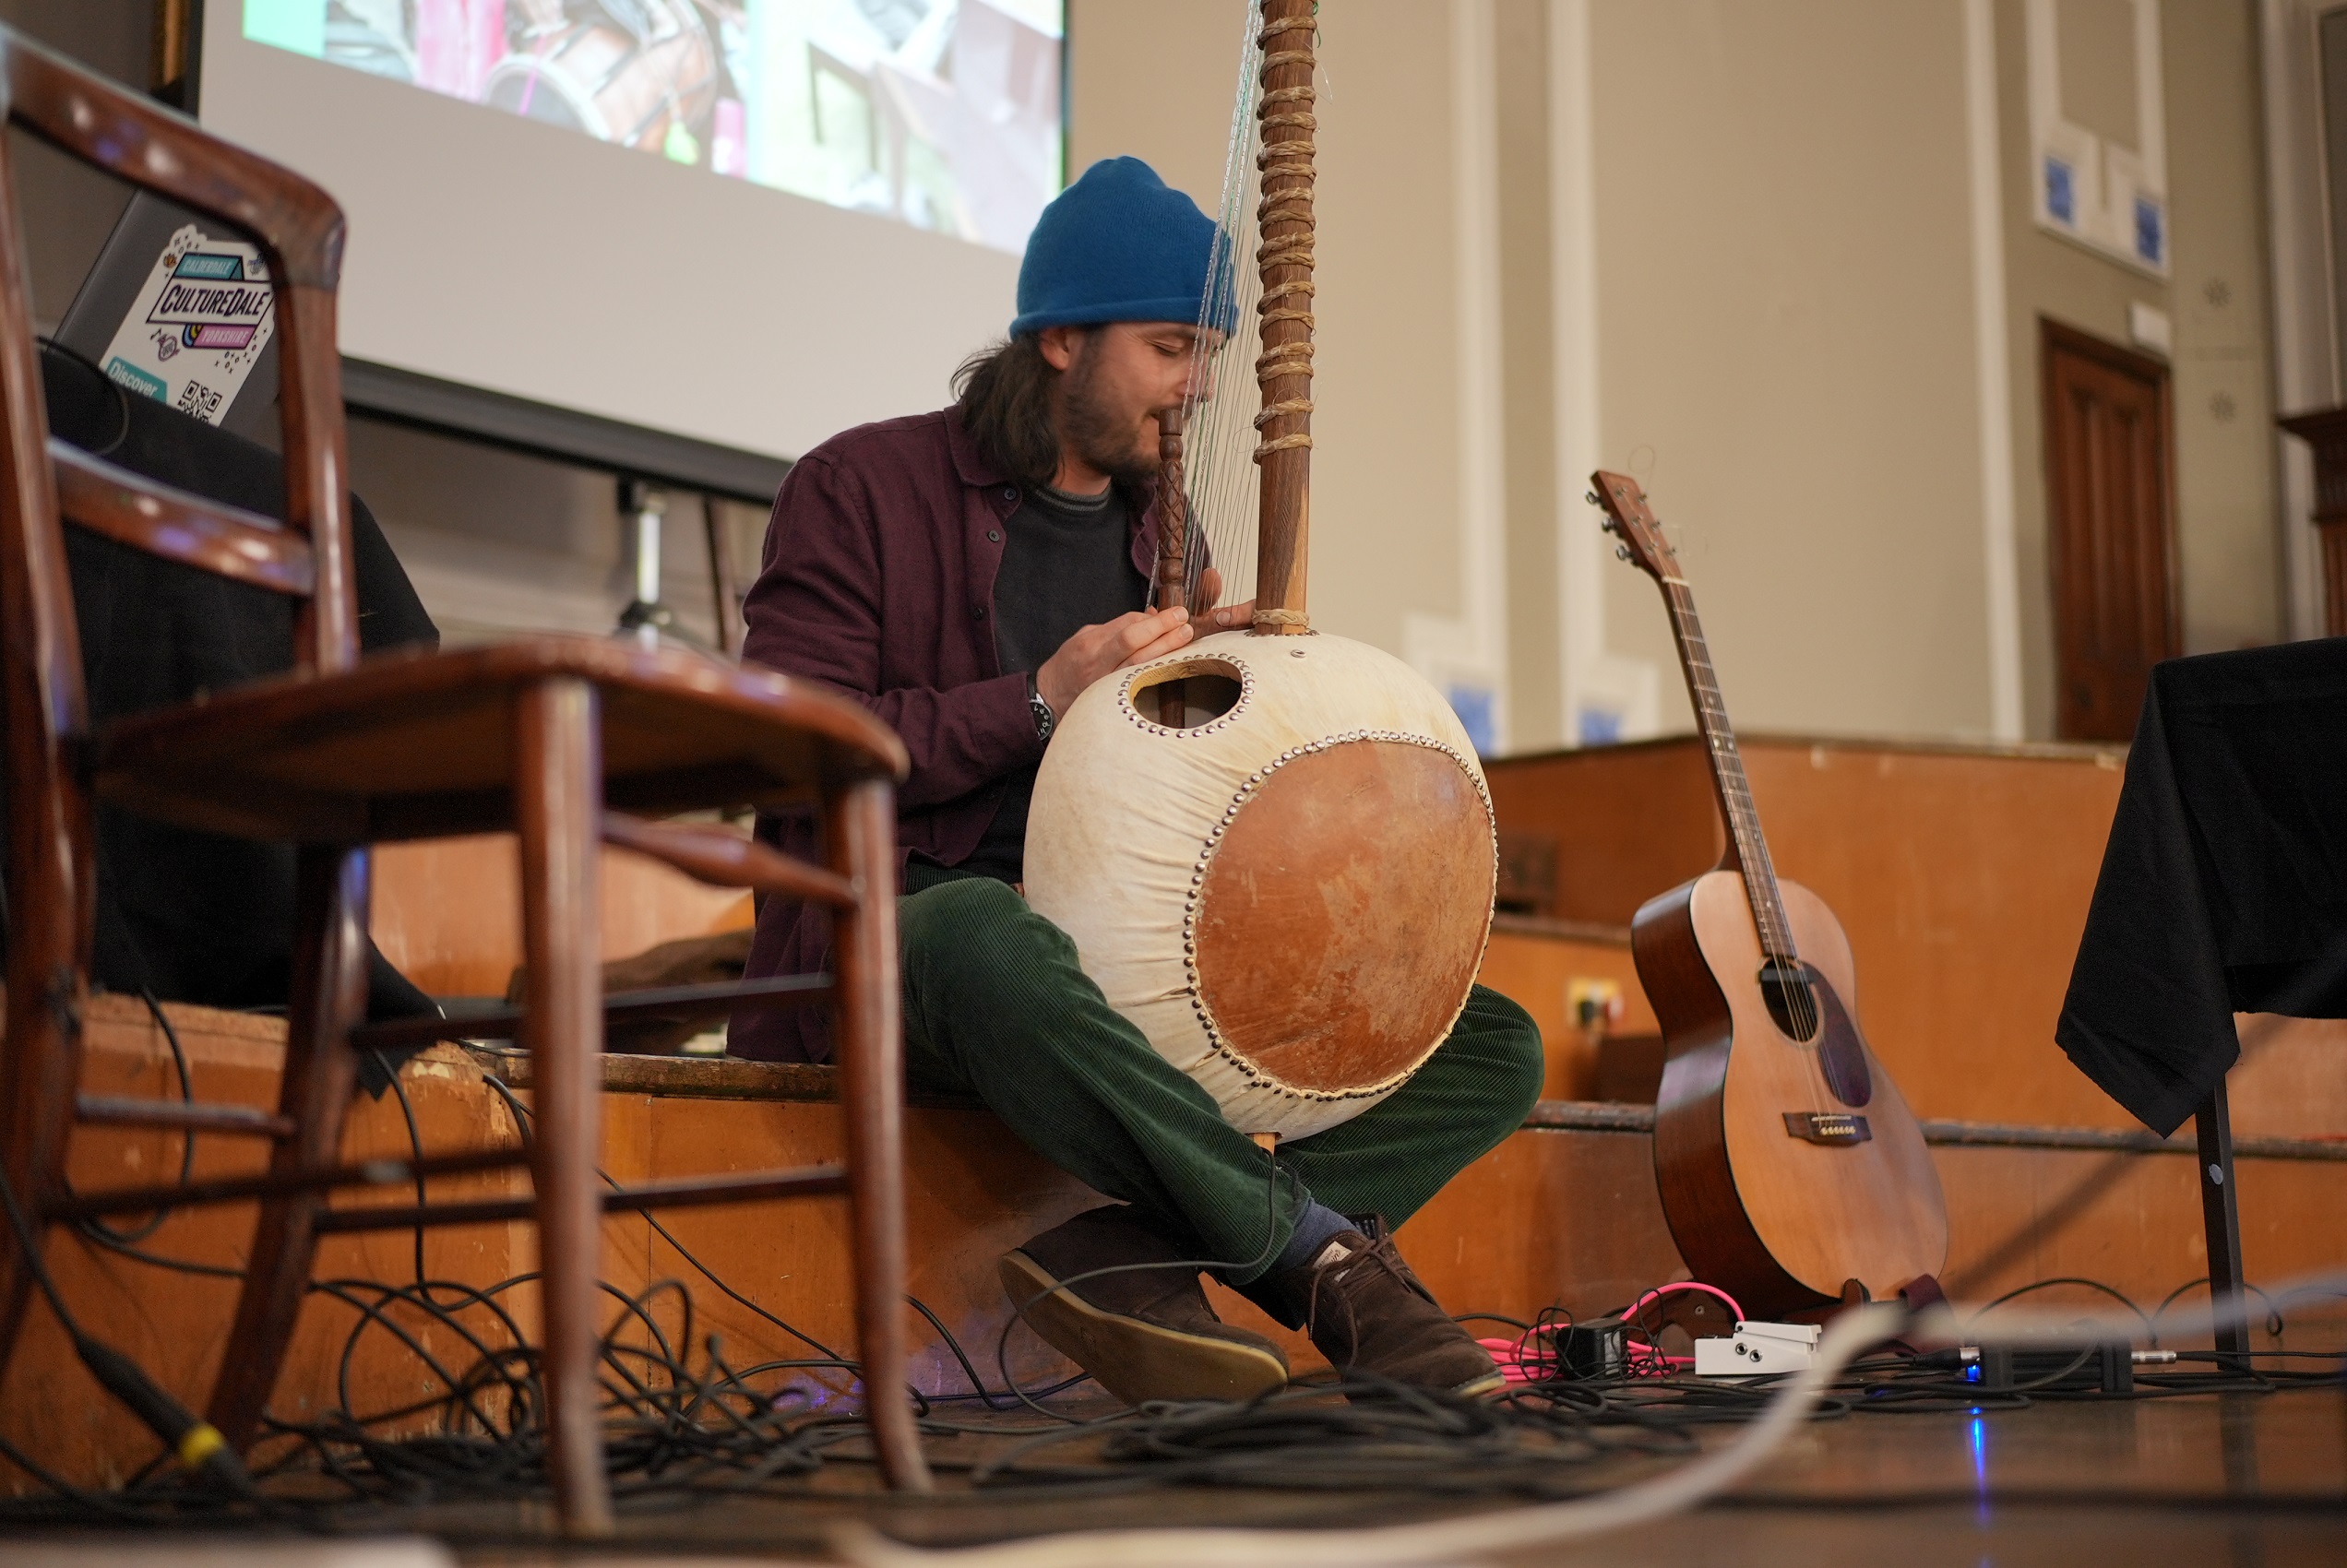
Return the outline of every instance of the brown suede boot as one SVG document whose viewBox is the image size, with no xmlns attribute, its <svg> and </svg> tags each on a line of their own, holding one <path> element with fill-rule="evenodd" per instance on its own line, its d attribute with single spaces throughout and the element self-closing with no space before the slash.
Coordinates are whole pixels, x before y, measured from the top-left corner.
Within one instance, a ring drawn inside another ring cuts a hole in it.
<svg viewBox="0 0 2347 1568">
<path fill-rule="evenodd" d="M 1341 1374 L 1367 1372 L 1414 1387 L 1473 1396 L 1503 1387 L 1504 1373 L 1471 1334 L 1447 1315 L 1396 1250 L 1389 1234 L 1374 1241 L 1358 1231 L 1344 1231 L 1334 1238 L 1312 1263 L 1289 1271 L 1268 1285 L 1275 1295 L 1302 1302 L 1305 1325 L 1314 1343 Z"/>
<path fill-rule="evenodd" d="M 1078 1216 L 1002 1257 L 998 1271 L 1007 1292 L 1035 1331 L 1118 1397 L 1135 1406 L 1150 1401 L 1245 1400 L 1286 1385 L 1288 1369 L 1284 1356 L 1273 1341 L 1218 1320 L 1206 1299 L 1196 1266 L 1181 1266 L 1182 1253 L 1135 1219 L 1128 1206 L 1112 1206 Z M 1061 1288 L 1061 1283 L 1094 1270 L 1135 1265 L 1168 1265 L 1106 1274 Z"/>
</svg>

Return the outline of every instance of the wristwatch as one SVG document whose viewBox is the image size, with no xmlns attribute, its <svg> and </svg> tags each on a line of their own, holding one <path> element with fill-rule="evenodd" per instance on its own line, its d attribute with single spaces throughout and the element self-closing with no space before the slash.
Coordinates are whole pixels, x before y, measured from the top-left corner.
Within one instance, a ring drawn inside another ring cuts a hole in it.
<svg viewBox="0 0 2347 1568">
<path fill-rule="evenodd" d="M 1033 673 L 1029 671 L 1027 680 L 1030 706 L 1039 739 L 1047 744 L 1055 726 L 1056 719 L 1052 707 L 1040 695 Z"/>
</svg>

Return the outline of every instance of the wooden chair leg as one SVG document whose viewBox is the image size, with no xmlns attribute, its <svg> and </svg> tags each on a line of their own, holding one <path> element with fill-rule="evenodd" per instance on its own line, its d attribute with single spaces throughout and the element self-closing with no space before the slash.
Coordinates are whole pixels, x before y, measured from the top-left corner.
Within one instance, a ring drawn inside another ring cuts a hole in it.
<svg viewBox="0 0 2347 1568">
<path fill-rule="evenodd" d="M 64 1166 L 80 1073 L 81 994 L 70 965 L 54 968 L 35 963 L 10 967 L 5 1039 L 0 1040 L 0 1170 L 35 1249 L 44 1239 L 43 1206 L 64 1186 Z M 37 1258 L 27 1257 L 16 1226 L 0 1215 L 0 1376 L 5 1374 L 30 1301 Z M 46 968 L 52 978 L 46 986 L 32 979 Z"/>
<path fill-rule="evenodd" d="M 859 904 L 836 917 L 837 1051 L 846 1123 L 853 1225 L 858 1347 L 866 1404 L 884 1479 L 893 1489 L 926 1491 L 933 1486 L 907 1393 L 906 1276 L 902 1137 L 903 1054 L 896 935 L 894 809 L 888 783 L 872 779 L 829 792 L 825 802 L 825 842 L 831 869 L 857 884 Z"/>
<path fill-rule="evenodd" d="M 38 787 L 27 791 L 19 777 L 7 824 L 6 963 L 6 1034 L 0 1040 L 0 1165 L 36 1249 L 44 1241 L 43 1206 L 66 1187 L 66 1166 L 81 1072 L 82 1010 L 94 918 L 94 845 L 87 798 L 57 777 L 58 751 L 47 754 Z M 16 1229 L 0 1215 L 0 1376 L 5 1374 L 29 1304 L 36 1259 L 25 1257 Z M 37 711 L 54 711 L 46 678 L 25 671 L 41 691 L 11 690 L 7 717 L 30 732 Z M 69 683 L 71 709 L 79 711 L 78 680 Z"/>
<path fill-rule="evenodd" d="M 350 1030 L 364 1016 L 369 856 L 363 848 L 312 845 L 298 851 L 295 946 L 289 999 L 287 1055 L 280 1093 L 280 1111 L 295 1123 L 295 1135 L 276 1145 L 270 1171 L 286 1176 L 335 1166 L 356 1080 L 356 1061 L 347 1043 Z M 255 1440 L 295 1326 L 316 1254 L 316 1221 L 328 1205 L 329 1194 L 316 1190 L 267 1200 L 260 1204 L 244 1283 L 207 1417 L 240 1452 Z"/>
<path fill-rule="evenodd" d="M 28 1257 L 14 1224 L 0 1224 L 0 1379 L 4 1379 L 29 1306 L 33 1279 L 33 1258 Z M 18 1148 L 0 1149 L 0 1174 L 5 1174 L 11 1194 L 30 1192 L 30 1161 Z M 44 1229 L 32 1206 L 19 1199 L 19 1208 L 35 1247 L 40 1246 Z"/>
<path fill-rule="evenodd" d="M 563 677 L 528 688 L 518 699 L 516 793 L 527 975 L 523 1033 L 532 1059 L 535 1134 L 532 1148 L 542 1277 L 543 1384 L 552 1480 L 565 1529 L 575 1535 L 607 1535 L 614 1526 L 602 1440 L 598 1369 L 598 1293 L 602 1206 L 595 1174 L 600 1145 L 600 1062 L 603 1044 L 599 886 L 602 798 L 598 693 L 587 681 Z"/>
</svg>

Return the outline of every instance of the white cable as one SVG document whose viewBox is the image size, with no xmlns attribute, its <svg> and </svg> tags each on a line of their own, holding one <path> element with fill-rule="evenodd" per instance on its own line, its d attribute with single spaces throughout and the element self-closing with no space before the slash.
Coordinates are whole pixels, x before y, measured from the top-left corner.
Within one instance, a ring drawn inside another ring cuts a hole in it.
<svg viewBox="0 0 2347 1568">
<path fill-rule="evenodd" d="M 1763 1462 L 1804 1422 L 1827 1389 L 1864 1349 L 1898 1333 L 1926 1341 L 1965 1342 L 1981 1337 L 1952 1306 L 1943 1304 L 1915 1314 L 1886 1302 L 1842 1313 L 1827 1328 L 1813 1365 L 1792 1381 L 1727 1446 L 1661 1478 L 1603 1495 L 1475 1516 L 1355 1530 L 1198 1528 L 1094 1531 L 976 1548 L 931 1550 L 896 1542 L 859 1521 L 834 1526 L 829 1540 L 839 1556 L 864 1568 L 1405 1568 L 1413 1564 L 1456 1563 L 1487 1554 L 1591 1537 L 1690 1509 L 1732 1486 Z M 2139 1319 L 2070 1311 L 1998 1307 L 1994 1336 L 1996 1344 L 2071 1348 L 2099 1332 L 2129 1342 L 2142 1327 Z M 2306 1301 L 2347 1298 L 2347 1268 L 2303 1277 L 2274 1289 L 2253 1309 L 2246 1300 L 2220 1311 L 2215 1303 L 2162 1318 L 2162 1333 L 2185 1336 Z"/>
<path fill-rule="evenodd" d="M 1981 1326 L 1979 1312 L 1968 1319 L 1951 1303 L 1929 1308 L 1912 1317 L 1906 1336 L 1923 1342 L 1976 1343 L 1987 1338 L 2001 1346 L 2077 1348 L 2084 1338 L 2102 1334 L 2114 1341 L 2132 1341 L 2143 1331 L 2143 1318 L 2101 1310 L 2084 1311 L 1999 1304 L 1994 1309 L 1993 1328 Z M 2289 1281 L 2220 1311 L 2214 1301 L 2189 1311 L 2172 1311 L 2159 1314 L 2156 1332 L 2162 1336 L 2180 1337 L 2211 1331 L 2222 1323 L 2228 1326 L 2253 1321 L 2268 1313 L 2316 1301 L 2347 1299 L 2347 1269 L 2335 1269 Z"/>
<path fill-rule="evenodd" d="M 1456 1563 L 1483 1555 L 1601 1534 L 1677 1513 L 1726 1490 L 1765 1460 L 1805 1421 L 1828 1387 L 1864 1350 L 1899 1332 L 1909 1314 L 1896 1304 L 1872 1304 L 1842 1314 L 1826 1330 L 1814 1364 L 1792 1381 L 1731 1443 L 1663 1477 L 1601 1496 L 1420 1524 L 1340 1530 L 1184 1528 L 1094 1531 L 967 1549 L 930 1550 L 899 1543 L 859 1522 L 834 1526 L 829 1541 L 840 1557 L 866 1568 L 1192 1568 L 1199 1563 L 1241 1568 L 1400 1568 L 1412 1564 Z"/>
</svg>

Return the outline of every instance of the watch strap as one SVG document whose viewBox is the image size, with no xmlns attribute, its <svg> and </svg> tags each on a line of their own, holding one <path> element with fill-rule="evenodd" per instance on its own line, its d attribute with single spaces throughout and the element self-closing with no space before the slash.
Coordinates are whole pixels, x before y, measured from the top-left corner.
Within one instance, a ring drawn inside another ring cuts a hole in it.
<svg viewBox="0 0 2347 1568">
<path fill-rule="evenodd" d="M 1047 743 L 1055 727 L 1056 717 L 1048 703 L 1041 696 L 1033 671 L 1027 672 L 1027 689 L 1030 707 L 1039 739 Z"/>
</svg>

